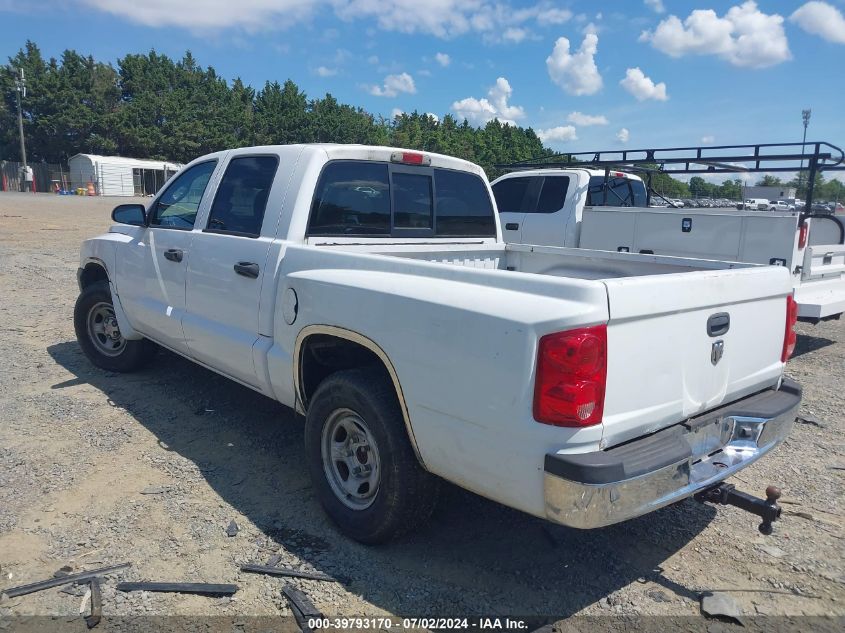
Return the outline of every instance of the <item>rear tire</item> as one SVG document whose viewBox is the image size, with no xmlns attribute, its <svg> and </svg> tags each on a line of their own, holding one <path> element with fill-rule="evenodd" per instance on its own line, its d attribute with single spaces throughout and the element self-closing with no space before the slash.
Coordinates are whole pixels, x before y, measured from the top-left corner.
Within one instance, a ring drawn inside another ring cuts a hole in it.
<svg viewBox="0 0 845 633">
<path fill-rule="evenodd" d="M 109 371 L 124 372 L 132 372 L 147 364 L 156 352 L 157 346 L 147 339 L 127 340 L 121 336 L 117 323 L 109 283 L 103 280 L 90 285 L 81 292 L 76 302 L 74 310 L 74 326 L 77 339 L 82 350 L 91 362 L 98 367 Z"/>
<path fill-rule="evenodd" d="M 414 529 L 427 520 L 433 511 L 439 491 L 439 480 L 422 468 L 412 448 L 393 386 L 381 370 L 375 369 L 353 369 L 333 373 L 319 385 L 312 399 L 306 416 L 305 445 L 310 475 L 321 505 L 340 530 L 354 540 L 367 544 L 383 543 Z"/>
</svg>

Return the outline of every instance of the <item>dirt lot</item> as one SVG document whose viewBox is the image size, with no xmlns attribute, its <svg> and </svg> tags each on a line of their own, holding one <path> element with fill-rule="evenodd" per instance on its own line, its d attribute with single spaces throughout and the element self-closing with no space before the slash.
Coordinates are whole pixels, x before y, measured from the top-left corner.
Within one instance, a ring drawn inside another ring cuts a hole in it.
<svg viewBox="0 0 845 633">
<path fill-rule="evenodd" d="M 842 503 L 845 458 L 845 321 L 802 327 L 798 354 L 788 372 L 806 388 L 802 415 L 817 417 L 819 424 L 799 424 L 783 447 L 733 480 L 742 489 L 759 495 L 770 482 L 783 486 L 785 515 L 771 538 L 759 535 L 755 518 L 731 508 L 717 510 L 688 501 L 624 524 L 590 532 L 565 529 L 502 507 L 462 491 L 449 487 L 432 521 L 415 535 L 385 547 L 367 548 L 342 538 L 326 521 L 314 497 L 301 456 L 302 423 L 292 411 L 170 353 L 161 353 L 147 370 L 130 376 L 104 372 L 89 365 L 76 344 L 70 315 L 77 292 L 75 275 L 80 241 L 105 229 L 114 200 L 0 193 L 0 575 L 0 589 L 49 577 L 66 564 L 76 571 L 130 560 L 132 567 L 109 578 L 104 585 L 104 614 L 277 615 L 290 613 L 280 593 L 281 580 L 238 572 L 238 564 L 280 555 L 283 564 L 349 579 L 347 584 L 295 581 L 326 614 L 496 614 L 569 616 L 575 614 L 698 615 L 700 592 L 723 589 L 748 615 L 845 615 L 845 510 Z M 116 580 L 236 582 L 241 588 L 233 599 L 114 591 Z M 0 615 L 41 614 L 78 619 L 80 597 L 53 589 L 0 602 Z M 233 538 L 224 531 L 233 518 L 241 529 Z"/>
</svg>

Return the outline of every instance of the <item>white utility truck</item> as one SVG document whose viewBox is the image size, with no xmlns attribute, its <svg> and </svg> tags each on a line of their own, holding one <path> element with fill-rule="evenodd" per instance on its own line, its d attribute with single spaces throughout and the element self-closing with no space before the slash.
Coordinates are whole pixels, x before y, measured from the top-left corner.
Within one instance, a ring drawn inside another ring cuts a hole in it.
<svg viewBox="0 0 845 633">
<path fill-rule="evenodd" d="M 785 266 L 790 272 L 800 319 L 811 322 L 839 318 L 845 309 L 845 225 L 843 219 L 830 214 L 804 214 L 794 211 L 768 212 L 769 200 L 761 200 L 760 210 L 748 211 L 725 208 L 649 208 L 646 185 L 640 177 L 617 169 L 564 166 L 533 168 L 531 164 L 521 164 L 520 169 L 504 175 L 492 182 L 506 242 L 628 252 L 661 254 L 712 260 L 721 260 Z M 708 170 L 684 169 L 667 173 L 700 173 Z M 634 168 L 640 162 L 626 157 Z M 630 150 L 656 152 L 661 150 Z"/>
<path fill-rule="evenodd" d="M 795 343 L 795 308 L 789 274 L 784 268 L 504 243 L 489 183 L 479 166 L 443 155 L 355 145 L 295 145 L 244 148 L 207 155 L 190 163 L 147 205 L 118 205 L 109 231 L 82 244 L 75 328 L 81 348 L 95 365 L 114 372 L 138 369 L 160 345 L 305 414 L 305 455 L 318 500 L 344 534 L 374 544 L 418 525 L 433 509 L 439 477 L 513 508 L 569 526 L 592 528 L 628 519 L 696 494 L 718 494 L 722 503 L 742 494 L 719 484 L 778 445 L 790 430 L 800 401 L 800 388 L 782 375 Z M 773 496 L 750 503 L 769 526 L 778 509 Z"/>
</svg>

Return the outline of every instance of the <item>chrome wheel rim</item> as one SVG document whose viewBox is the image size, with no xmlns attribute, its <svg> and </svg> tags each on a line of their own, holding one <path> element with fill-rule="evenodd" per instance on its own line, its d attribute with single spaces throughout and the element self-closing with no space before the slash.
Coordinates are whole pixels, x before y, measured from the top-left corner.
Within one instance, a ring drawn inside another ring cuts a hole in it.
<svg viewBox="0 0 845 633">
<path fill-rule="evenodd" d="M 379 454 L 373 435 L 362 418 L 350 409 L 337 409 L 331 413 L 323 427 L 321 443 L 321 453 L 324 472 L 327 480 L 335 496 L 346 506 L 355 510 L 362 510 L 372 506 L 378 492 L 381 472 Z"/>
<path fill-rule="evenodd" d="M 126 341 L 121 334 L 118 325 L 113 306 L 109 303 L 99 302 L 89 309 L 87 320 L 87 326 L 89 338 L 99 353 L 112 357 L 118 356 L 124 349 Z"/>
</svg>

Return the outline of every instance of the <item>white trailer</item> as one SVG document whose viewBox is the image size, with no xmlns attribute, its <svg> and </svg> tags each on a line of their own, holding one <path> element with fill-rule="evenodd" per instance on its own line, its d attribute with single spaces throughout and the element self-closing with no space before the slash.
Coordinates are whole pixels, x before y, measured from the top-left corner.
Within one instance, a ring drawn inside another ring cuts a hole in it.
<svg viewBox="0 0 845 633">
<path fill-rule="evenodd" d="M 150 196 L 155 194 L 167 180 L 181 168 L 181 164 L 171 162 L 89 154 L 77 154 L 68 159 L 72 188 L 87 188 L 89 182 L 93 184 L 96 195 L 117 196 Z"/>
</svg>

